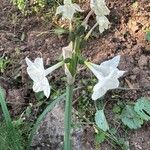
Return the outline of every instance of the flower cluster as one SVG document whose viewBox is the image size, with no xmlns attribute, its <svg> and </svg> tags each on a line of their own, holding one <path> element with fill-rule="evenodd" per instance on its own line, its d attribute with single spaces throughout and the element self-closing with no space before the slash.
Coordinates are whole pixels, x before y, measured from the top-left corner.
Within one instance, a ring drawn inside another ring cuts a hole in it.
<svg viewBox="0 0 150 150">
<path fill-rule="evenodd" d="M 105 95 L 105 94 L 108 90 L 117 88 L 119 86 L 119 82 L 118 78 L 122 76 L 124 73 L 124 71 L 120 71 L 117 67 L 119 63 L 120 59 L 120 56 L 117 56 L 112 59 L 104 62 L 99 65 L 90 62 L 86 62 L 85 60 L 85 65 L 90 69 L 97 78 L 98 79 L 98 83 L 94 86 L 93 90 L 92 99 L 95 100 Z M 63 65 L 65 63 L 61 62 L 60 62 L 49 68 L 45 70 L 43 64 L 43 59 L 41 58 L 36 58 L 33 64 L 28 58 L 26 58 L 26 62 L 28 66 L 27 69 L 27 71 L 30 77 L 33 81 L 33 89 L 36 93 L 37 92 L 43 91 L 46 97 L 48 98 L 50 94 L 50 92 L 51 86 L 50 86 L 47 78 L 46 77 L 47 75 L 51 73 L 56 69 Z M 63 48 L 63 52 L 64 58 L 69 58 L 70 56 L 69 52 L 70 53 L 72 49 L 71 43 L 70 42 L 69 46 Z M 65 65 L 65 72 L 67 76 L 67 80 L 69 84 L 72 84 L 73 80 L 72 78 L 73 78 L 66 64 Z"/>
<path fill-rule="evenodd" d="M 96 16 L 96 20 L 99 26 L 99 30 L 101 34 L 106 28 L 107 30 L 110 23 L 106 16 L 107 15 L 109 15 L 110 11 L 106 5 L 105 0 L 91 0 L 90 3 L 91 10 L 93 10 Z M 64 19 L 65 18 L 71 21 L 72 20 L 75 13 L 78 12 L 83 12 L 83 11 L 76 3 L 72 3 L 72 1 L 70 0 L 64 0 L 64 5 L 59 6 L 56 11 L 56 15 L 61 14 L 62 14 L 62 18 Z"/>
<path fill-rule="evenodd" d="M 73 84 L 74 82 L 74 71 L 73 72 L 71 68 L 76 69 L 76 65 L 70 66 L 73 64 L 79 63 L 73 60 L 79 60 L 77 59 L 81 56 L 77 56 L 78 58 L 74 58 L 76 53 L 72 46 L 76 46 L 77 45 L 72 42 L 67 46 L 62 48 L 63 61 L 58 63 L 51 67 L 47 69 L 44 69 L 43 60 L 42 58 L 36 58 L 34 62 L 30 61 L 27 57 L 26 62 L 28 66 L 27 71 L 30 77 L 33 81 L 33 89 L 36 93 L 37 92 L 43 91 L 46 97 L 48 98 L 50 94 L 50 92 L 51 86 L 50 86 L 47 78 L 45 77 L 49 74 L 50 74 L 56 69 L 63 65 L 64 65 L 65 73 L 67 77 L 67 83 L 69 84 Z M 104 62 L 99 65 L 94 64 L 90 62 L 84 62 L 87 67 L 92 71 L 97 78 L 98 79 L 98 83 L 94 86 L 93 90 L 92 99 L 95 100 L 105 95 L 105 94 L 108 90 L 117 88 L 119 86 L 119 82 L 118 78 L 122 76 L 124 73 L 124 71 L 120 71 L 117 67 L 119 63 L 120 59 L 120 56 L 117 56 L 112 59 Z M 90 2 L 90 6 L 93 12 L 95 13 L 97 22 L 99 26 L 99 30 L 101 34 L 104 30 L 108 28 L 109 22 L 107 18 L 105 16 L 109 14 L 110 12 L 106 5 L 105 0 L 91 0 Z M 72 0 L 64 0 L 64 5 L 59 6 L 56 11 L 56 15 L 61 13 L 63 18 L 65 18 L 71 21 L 73 19 L 74 13 L 83 11 L 76 3 L 72 3 Z M 66 61 L 68 59 L 72 60 L 72 64 L 71 63 Z"/>
</svg>

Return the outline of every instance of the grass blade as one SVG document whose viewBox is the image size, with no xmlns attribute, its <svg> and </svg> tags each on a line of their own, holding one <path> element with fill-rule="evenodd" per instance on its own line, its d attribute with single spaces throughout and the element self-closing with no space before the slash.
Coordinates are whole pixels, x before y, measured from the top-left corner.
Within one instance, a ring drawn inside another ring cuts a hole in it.
<svg viewBox="0 0 150 150">
<path fill-rule="evenodd" d="M 3 89 L 0 87 L 0 103 L 4 116 L 5 121 L 6 123 L 7 131 L 7 135 L 8 145 L 10 145 L 11 149 L 16 150 L 22 150 L 22 147 L 19 139 L 17 135 L 17 133 L 14 128 L 12 122 L 7 106 L 5 101 L 5 97 Z"/>
</svg>

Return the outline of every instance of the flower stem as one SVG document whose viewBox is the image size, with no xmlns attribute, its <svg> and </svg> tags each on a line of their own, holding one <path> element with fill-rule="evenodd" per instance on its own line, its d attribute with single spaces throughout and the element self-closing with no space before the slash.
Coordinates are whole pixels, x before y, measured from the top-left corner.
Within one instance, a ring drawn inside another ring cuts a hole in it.
<svg viewBox="0 0 150 150">
<path fill-rule="evenodd" d="M 71 150 L 71 125 L 72 111 L 72 107 L 73 91 L 73 85 L 68 85 L 66 89 L 66 95 L 65 110 L 65 128 L 64 143 L 64 150 Z"/>
<path fill-rule="evenodd" d="M 96 23 L 87 34 L 84 39 L 87 40 L 93 31 L 98 25 L 98 23 Z"/>
</svg>

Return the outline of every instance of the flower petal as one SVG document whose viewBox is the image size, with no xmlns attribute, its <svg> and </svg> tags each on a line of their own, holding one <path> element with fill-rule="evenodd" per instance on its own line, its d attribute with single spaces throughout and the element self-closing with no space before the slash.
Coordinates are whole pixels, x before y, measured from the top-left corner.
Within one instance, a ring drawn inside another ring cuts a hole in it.
<svg viewBox="0 0 150 150">
<path fill-rule="evenodd" d="M 107 91 L 105 88 L 104 89 L 101 82 L 98 82 L 94 87 L 93 89 L 92 100 L 96 100 L 101 97 L 104 96 Z"/>
<path fill-rule="evenodd" d="M 118 55 L 113 58 L 109 60 L 102 63 L 101 64 L 100 66 L 103 67 L 110 67 L 110 66 L 114 68 L 116 68 L 118 65 L 120 61 L 120 55 Z"/>
<path fill-rule="evenodd" d="M 82 9 L 75 3 L 74 4 L 69 0 L 70 1 L 66 1 L 68 0 L 64 1 L 64 5 L 59 6 L 56 11 L 56 15 L 62 13 L 62 18 L 64 19 L 65 18 L 71 21 L 73 18 L 75 12 L 77 11 L 81 12 L 84 10 L 80 10 Z"/>
<path fill-rule="evenodd" d="M 99 65 L 93 64 L 95 63 L 88 62 L 84 62 L 87 66 L 99 80 L 103 79 L 103 76 L 99 69 Z"/>
<path fill-rule="evenodd" d="M 110 73 L 110 75 L 104 78 L 103 79 L 103 80 L 98 82 L 94 87 L 93 90 L 92 99 L 95 100 L 96 100 L 101 97 L 105 95 L 105 94 L 108 90 L 117 88 L 119 86 L 119 82 L 117 78 L 117 75 L 115 71 L 114 71 Z"/>
<path fill-rule="evenodd" d="M 34 61 L 34 66 L 35 64 L 36 68 L 43 69 L 44 71 L 43 58 L 38 58 L 40 57 L 36 58 Z"/>
<path fill-rule="evenodd" d="M 55 16 L 56 15 L 61 14 L 63 11 L 63 6 L 58 6 L 56 10 Z"/>
<path fill-rule="evenodd" d="M 80 12 L 84 12 L 85 11 L 81 9 L 80 6 L 75 3 L 74 2 L 73 7 L 74 7 L 76 11 Z"/>
<path fill-rule="evenodd" d="M 110 23 L 108 19 L 106 18 L 108 17 L 102 16 L 96 16 L 96 20 L 99 25 L 99 30 L 101 34 L 105 29 L 108 29 Z"/>
<path fill-rule="evenodd" d="M 35 81 L 41 80 L 44 76 L 44 66 L 41 65 L 44 63 L 40 62 L 43 60 L 41 59 L 40 58 L 35 61 L 34 63 L 31 61 L 26 57 L 26 62 L 28 66 L 27 68 L 27 72 L 32 80 Z"/>
<path fill-rule="evenodd" d="M 43 80 L 36 82 L 33 83 L 33 90 L 34 92 L 38 92 L 43 91 L 46 97 L 48 98 L 50 94 L 50 86 L 48 81 L 46 77 L 44 77 Z"/>
<path fill-rule="evenodd" d="M 101 16 L 107 15 L 111 12 L 110 11 L 107 7 L 105 1 L 106 0 L 91 0 L 90 2 L 90 6 L 93 11 L 94 11 L 96 15 Z"/>
</svg>

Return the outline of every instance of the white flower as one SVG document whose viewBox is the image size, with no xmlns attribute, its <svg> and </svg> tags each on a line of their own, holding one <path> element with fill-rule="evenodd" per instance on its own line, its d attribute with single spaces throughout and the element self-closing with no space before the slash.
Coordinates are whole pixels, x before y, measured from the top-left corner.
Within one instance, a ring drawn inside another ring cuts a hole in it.
<svg viewBox="0 0 150 150">
<path fill-rule="evenodd" d="M 48 98 L 50 94 L 50 92 L 51 86 L 50 86 L 47 78 L 46 77 L 47 75 L 62 65 L 63 65 L 63 62 L 60 62 L 53 66 L 45 70 L 44 67 L 43 63 L 43 59 L 41 58 L 36 58 L 34 62 L 30 61 L 26 56 L 26 59 L 25 59 L 28 66 L 27 68 L 27 72 L 32 80 L 33 80 L 33 90 L 34 92 L 38 92 L 43 91 L 45 96 Z"/>
<path fill-rule="evenodd" d="M 105 1 L 106 0 L 91 0 L 90 5 L 91 9 L 93 10 L 96 15 L 101 16 L 107 15 L 111 12 L 110 11 L 107 7 Z"/>
<path fill-rule="evenodd" d="M 68 58 L 72 58 L 73 50 L 73 44 L 71 41 L 67 47 L 63 47 L 62 50 L 63 57 L 64 59 Z M 74 80 L 73 77 L 70 72 L 68 68 L 69 67 L 66 63 L 64 66 L 65 66 L 65 73 L 67 77 L 67 82 L 70 84 L 72 84 Z"/>
<path fill-rule="evenodd" d="M 108 17 L 102 16 L 96 16 L 97 23 L 99 24 L 99 30 L 101 34 L 105 29 L 108 29 L 110 23 L 108 19 L 106 18 Z"/>
<path fill-rule="evenodd" d="M 101 97 L 105 95 L 105 94 L 108 90 L 117 88 L 119 86 L 119 82 L 118 78 L 122 76 L 123 75 L 125 71 L 120 71 L 117 67 L 119 63 L 120 59 L 120 56 L 117 56 L 112 59 L 104 62 L 99 65 L 94 64 L 89 62 L 85 62 L 85 63 L 94 74 L 97 78 L 98 79 L 98 83 L 94 86 L 93 90 L 92 99 L 95 100 L 96 100 Z"/>
<path fill-rule="evenodd" d="M 71 21 L 74 15 L 74 13 L 78 12 L 76 11 L 80 12 L 84 12 L 83 11 L 76 3 L 72 3 L 72 1 L 70 0 L 64 0 L 64 5 L 62 5 L 58 7 L 57 6 L 56 15 L 59 14 L 63 13 L 62 14 L 62 18 L 64 19 L 65 18 L 70 20 Z"/>
<path fill-rule="evenodd" d="M 109 20 L 104 16 L 107 15 L 111 12 L 110 11 L 107 7 L 105 3 L 105 0 L 91 0 L 90 5 L 91 9 L 93 10 L 96 15 L 96 20 L 99 25 L 99 30 L 101 34 L 105 29 L 108 29 L 108 25 L 110 24 Z"/>
</svg>

